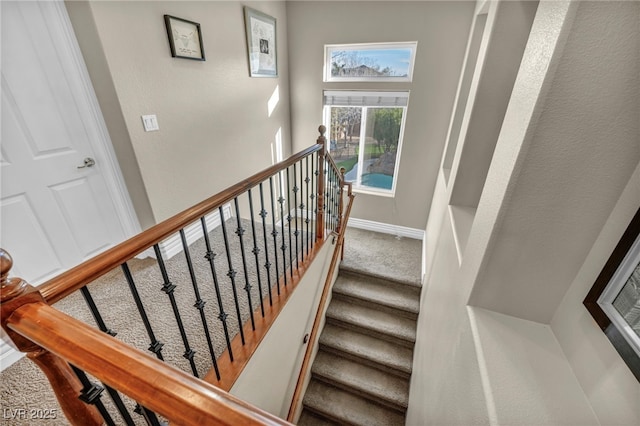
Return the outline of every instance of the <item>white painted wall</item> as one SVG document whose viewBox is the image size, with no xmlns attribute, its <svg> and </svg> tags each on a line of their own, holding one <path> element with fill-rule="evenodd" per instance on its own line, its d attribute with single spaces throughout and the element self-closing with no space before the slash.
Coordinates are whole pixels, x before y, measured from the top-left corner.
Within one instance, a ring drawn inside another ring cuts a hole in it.
<svg viewBox="0 0 640 426">
<path fill-rule="evenodd" d="M 459 262 L 448 206 L 448 192 L 443 173 L 439 174 L 426 231 L 426 262 L 428 267 L 419 320 L 407 424 L 509 424 L 549 425 L 568 424 L 640 424 L 640 386 L 592 322 L 581 302 L 639 202 L 638 163 L 640 156 L 638 93 L 638 2 L 540 2 L 498 141 L 461 264 Z M 528 260 L 534 261 L 535 269 L 527 265 Z M 526 320 L 532 313 L 537 322 Z"/>
<path fill-rule="evenodd" d="M 582 302 L 593 284 L 640 204 L 640 165 L 638 165 L 606 223 L 555 313 L 551 323 L 551 327 L 556 336 L 599 420 L 601 425 L 627 425 L 640 424 L 640 384 L 630 372 L 627 366 L 585 308 Z"/>
<path fill-rule="evenodd" d="M 322 119 L 322 93 L 324 89 L 339 90 L 411 90 L 395 197 L 385 197 L 359 193 L 351 217 L 371 221 L 417 229 L 424 229 L 446 134 L 450 110 L 453 103 L 458 74 L 462 61 L 474 3 L 468 1 L 293 1 L 287 3 L 287 12 L 290 56 L 292 141 L 294 150 L 302 149 L 306 140 L 317 137 L 315 130 Z M 409 83 L 323 83 L 324 44 L 395 42 L 418 41 L 413 82 Z"/>
<path fill-rule="evenodd" d="M 143 226 L 149 226 L 167 218 L 271 165 L 276 135 L 281 133 L 284 159 L 291 154 L 286 5 L 284 1 L 239 2 L 235 1 L 89 1 L 66 3 L 127 183 Z M 243 6 L 251 6 L 277 19 L 278 78 L 250 78 L 249 74 Z M 171 58 L 163 14 L 198 22 L 201 26 L 206 62 Z M 160 131 L 144 132 L 141 119 L 142 114 L 157 114 Z M 306 147 L 314 144 L 317 122 L 308 131 L 312 134 L 300 143 Z M 277 90 L 280 100 L 270 114 L 268 102 Z"/>
</svg>

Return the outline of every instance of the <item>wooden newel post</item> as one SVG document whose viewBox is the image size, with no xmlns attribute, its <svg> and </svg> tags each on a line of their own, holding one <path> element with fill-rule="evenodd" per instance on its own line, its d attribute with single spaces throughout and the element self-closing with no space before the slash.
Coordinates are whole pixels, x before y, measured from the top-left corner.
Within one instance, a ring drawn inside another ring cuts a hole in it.
<svg viewBox="0 0 640 426">
<path fill-rule="evenodd" d="M 40 294 L 36 289 L 20 278 L 9 278 L 9 272 L 13 265 L 13 261 L 8 252 L 0 247 L 0 317 L 2 327 L 11 339 L 16 348 L 22 352 L 26 353 L 28 358 L 35 362 L 46 375 L 67 418 L 73 425 L 103 425 L 103 420 L 95 406 L 86 404 L 78 398 L 83 387 L 67 362 L 18 334 L 7 326 L 7 322 L 15 310 L 26 304 L 35 303 L 46 303 Z"/>
<path fill-rule="evenodd" d="M 325 227 L 324 222 L 324 202 L 325 180 L 324 168 L 325 166 L 325 156 L 327 152 L 327 147 L 325 134 L 326 130 L 326 126 L 322 125 L 318 129 L 320 135 L 317 140 L 317 143 L 323 145 L 322 149 L 319 151 L 318 160 L 317 196 L 316 232 L 318 241 L 322 241 L 324 238 Z"/>
</svg>

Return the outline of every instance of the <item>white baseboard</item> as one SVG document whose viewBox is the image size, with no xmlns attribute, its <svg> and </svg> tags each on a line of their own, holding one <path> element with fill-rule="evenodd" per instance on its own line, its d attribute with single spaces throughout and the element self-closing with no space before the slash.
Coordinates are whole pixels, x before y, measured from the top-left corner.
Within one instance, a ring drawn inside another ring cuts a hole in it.
<svg viewBox="0 0 640 426">
<path fill-rule="evenodd" d="M 162 241 L 159 245 L 164 259 L 169 259 L 183 251 L 183 247 L 181 238 L 179 234 L 175 234 L 167 239 Z M 188 246 L 204 236 L 201 223 L 198 221 L 184 228 L 185 235 Z M 220 215 L 218 210 L 217 210 L 205 216 L 206 227 L 209 232 L 221 225 Z M 233 216 L 230 203 L 223 206 L 223 213 L 226 220 Z M 144 252 L 151 257 L 155 257 L 154 251 L 151 247 L 148 251 Z"/>
<path fill-rule="evenodd" d="M 399 236 L 415 239 L 424 240 L 425 231 L 413 228 L 383 223 L 350 217 L 347 225 L 350 227 Z"/>
<path fill-rule="evenodd" d="M 20 352 L 4 340 L 5 336 L 3 330 L 3 340 L 0 341 L 0 371 L 4 370 L 22 358 L 25 354 Z"/>
</svg>

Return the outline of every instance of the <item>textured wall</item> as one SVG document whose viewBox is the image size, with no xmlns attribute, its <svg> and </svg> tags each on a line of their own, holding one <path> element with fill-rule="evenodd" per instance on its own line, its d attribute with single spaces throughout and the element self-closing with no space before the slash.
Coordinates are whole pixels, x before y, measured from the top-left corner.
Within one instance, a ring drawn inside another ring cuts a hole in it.
<svg viewBox="0 0 640 426">
<path fill-rule="evenodd" d="M 322 120 L 322 89 L 411 90 L 395 198 L 359 194 L 352 211 L 352 217 L 420 229 L 424 229 L 443 147 L 468 33 L 473 6 L 473 2 L 441 2 L 433 1 L 341 2 L 306 1 L 288 3 L 292 119 L 292 131 L 295 151 L 301 149 L 309 139 L 317 136 L 314 130 Z M 418 40 L 413 83 L 323 83 L 324 44 L 411 41 Z"/>
<path fill-rule="evenodd" d="M 638 424 L 638 383 L 620 361 L 612 356 L 609 344 L 580 306 L 586 291 L 585 276 L 571 286 L 574 279 L 621 194 L 626 190 L 625 208 L 637 207 L 638 187 L 637 176 L 629 181 L 638 163 L 637 57 L 638 3 L 563 2 L 540 2 L 521 67 L 510 101 L 463 259 L 459 265 L 447 203 L 447 191 L 442 173 L 438 181 L 427 228 L 426 259 L 429 266 L 419 322 L 407 424 Z M 471 289 L 482 295 L 481 308 L 468 306 Z M 584 268 L 595 270 L 592 258 Z M 613 238 L 609 233 L 603 240 L 606 246 Z M 524 320 L 533 316 L 540 322 Z M 623 210 L 615 218 L 622 221 Z"/>
<path fill-rule="evenodd" d="M 103 87 L 104 91 L 97 90 L 110 130 L 118 126 L 120 132 L 113 135 L 114 145 L 123 144 L 125 148 L 118 151 L 119 159 L 128 152 L 128 157 L 120 160 L 125 176 L 138 170 L 152 210 L 152 222 L 160 221 L 272 164 L 272 146 L 277 132 L 281 128 L 285 158 L 290 152 L 290 136 L 286 6 L 284 2 L 249 2 L 245 4 L 277 18 L 278 62 L 279 78 L 249 78 L 243 8 L 241 2 L 193 1 L 159 2 L 137 1 L 93 1 L 88 4 L 90 14 L 76 15 L 72 12 L 77 6 L 74 1 L 67 4 L 73 20 L 82 19 L 81 25 L 74 22 L 74 27 L 88 26 L 96 35 L 84 43 L 83 50 L 102 50 L 103 58 L 88 57 L 87 62 L 94 85 Z M 163 17 L 164 13 L 201 23 L 206 62 L 171 58 Z M 141 120 L 142 114 L 157 114 L 160 131 L 144 133 Z M 277 87 L 280 100 L 273 113 L 269 117 L 267 103 Z M 127 182 L 133 197 L 137 195 L 129 178 Z M 311 135 L 303 145 L 311 145 L 316 138 Z M 82 44 L 83 34 L 77 34 Z M 149 218 L 140 218 L 148 224 Z"/>
</svg>

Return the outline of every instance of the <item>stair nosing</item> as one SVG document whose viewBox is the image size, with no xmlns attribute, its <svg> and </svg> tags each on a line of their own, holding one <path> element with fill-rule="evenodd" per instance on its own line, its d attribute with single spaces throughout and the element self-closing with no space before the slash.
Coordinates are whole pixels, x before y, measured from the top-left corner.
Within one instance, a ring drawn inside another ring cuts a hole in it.
<svg viewBox="0 0 640 426">
<path fill-rule="evenodd" d="M 395 278 L 378 275 L 370 272 L 361 270 L 348 266 L 341 265 L 339 268 L 339 272 L 343 272 L 354 275 L 359 275 L 379 280 L 386 281 L 396 284 L 401 285 L 407 286 L 413 289 L 418 289 L 416 290 L 421 291 L 422 287 L 422 283 L 419 283 L 407 280 L 403 280 Z"/>
</svg>

